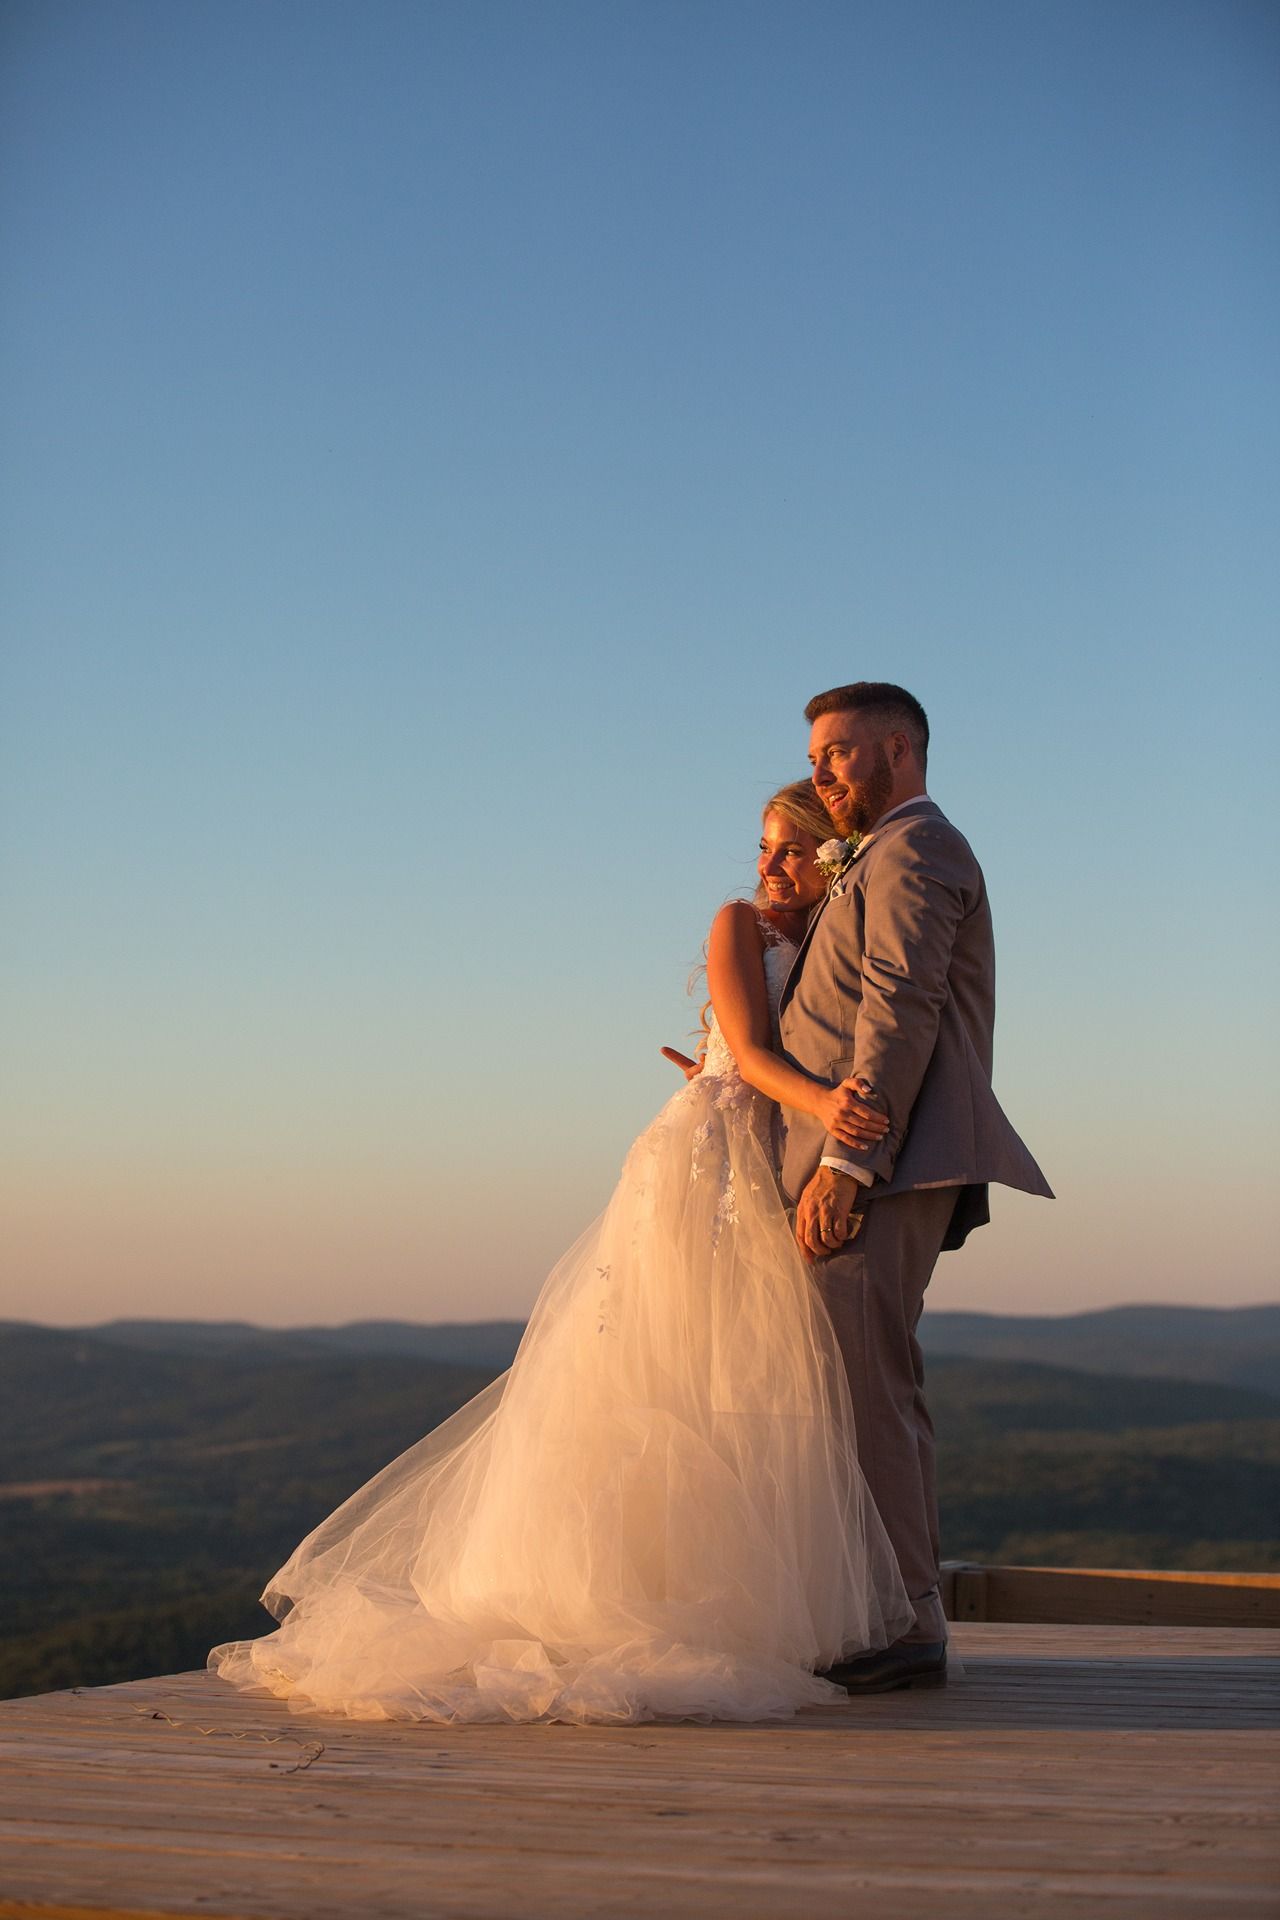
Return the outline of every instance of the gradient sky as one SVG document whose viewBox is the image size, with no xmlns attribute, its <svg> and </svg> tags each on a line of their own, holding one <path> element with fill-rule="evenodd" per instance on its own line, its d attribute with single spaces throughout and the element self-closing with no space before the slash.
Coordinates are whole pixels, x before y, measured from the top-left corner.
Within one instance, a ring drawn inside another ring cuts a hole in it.
<svg viewBox="0 0 1280 1920">
<path fill-rule="evenodd" d="M 1054 1313 L 1133 1299 L 1237 1304 L 1276 1297 L 1276 636 L 1280 415 L 1280 15 L 1268 0 L 1055 0 L 876 5 L 697 0 L 422 0 L 8 0 L 0 17 L 3 710 L 4 1314 L 70 1323 L 137 1314 L 289 1321 L 522 1315 L 551 1261 L 605 1200 L 628 1142 L 674 1085 L 656 1050 L 695 1023 L 686 983 L 716 906 L 749 884 L 761 798 L 804 770 L 806 697 L 855 676 L 902 680 L 931 712 L 931 791 L 976 845 L 992 894 L 1001 966 L 996 1088 L 1061 1196 L 1054 1205 L 997 1195 L 995 1224 L 938 1269 L 934 1305 Z"/>
</svg>

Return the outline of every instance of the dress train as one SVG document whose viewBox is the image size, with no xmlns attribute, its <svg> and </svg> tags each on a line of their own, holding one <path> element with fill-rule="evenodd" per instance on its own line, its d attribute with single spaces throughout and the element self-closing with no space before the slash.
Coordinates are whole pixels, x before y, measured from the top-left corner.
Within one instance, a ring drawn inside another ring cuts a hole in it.
<svg viewBox="0 0 1280 1920">
<path fill-rule="evenodd" d="M 282 1625 L 262 1638 L 214 1648 L 209 1665 L 233 1685 L 277 1694 L 296 1708 L 374 1719 L 462 1722 L 768 1719 L 847 1697 L 813 1670 L 896 1639 L 913 1618 L 887 1537 L 857 1467 L 852 1409 L 834 1333 L 792 1237 L 773 1173 L 770 1105 L 744 1084 L 714 1027 L 704 1073 L 677 1093 L 632 1147 L 607 1210 L 560 1260 L 545 1284 L 510 1372 L 359 1490 L 299 1546 L 262 1597 Z"/>
</svg>

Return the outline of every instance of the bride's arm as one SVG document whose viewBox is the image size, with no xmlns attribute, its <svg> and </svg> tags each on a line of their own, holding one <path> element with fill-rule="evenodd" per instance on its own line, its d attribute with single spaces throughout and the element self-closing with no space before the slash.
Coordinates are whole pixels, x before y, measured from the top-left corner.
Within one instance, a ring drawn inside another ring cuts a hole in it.
<svg viewBox="0 0 1280 1920">
<path fill-rule="evenodd" d="M 755 910 L 745 902 L 731 902 L 721 909 L 713 922 L 708 943 L 707 978 L 716 1020 L 746 1082 L 781 1104 L 806 1111 L 821 1119 L 829 1131 L 850 1146 L 875 1142 L 885 1130 L 885 1118 L 861 1101 L 848 1082 L 832 1089 L 789 1063 L 772 1050 L 772 1037 L 763 959 L 763 941 Z"/>
</svg>

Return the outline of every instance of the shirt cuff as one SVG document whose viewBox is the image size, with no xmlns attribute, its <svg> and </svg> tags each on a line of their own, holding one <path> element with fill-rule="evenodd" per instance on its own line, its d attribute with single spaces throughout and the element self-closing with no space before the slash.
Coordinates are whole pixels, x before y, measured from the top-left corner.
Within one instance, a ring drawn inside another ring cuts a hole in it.
<svg viewBox="0 0 1280 1920">
<path fill-rule="evenodd" d="M 829 1156 L 823 1156 L 818 1164 L 844 1173 L 854 1178 L 865 1187 L 869 1187 L 874 1183 L 875 1175 L 864 1167 Z"/>
</svg>

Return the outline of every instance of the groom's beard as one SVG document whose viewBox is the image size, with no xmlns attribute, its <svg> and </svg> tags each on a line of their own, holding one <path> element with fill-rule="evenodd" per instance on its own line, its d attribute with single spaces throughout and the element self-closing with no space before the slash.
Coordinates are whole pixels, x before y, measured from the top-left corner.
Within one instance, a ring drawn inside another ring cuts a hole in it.
<svg viewBox="0 0 1280 1920">
<path fill-rule="evenodd" d="M 827 810 L 833 822 L 843 834 L 855 832 L 863 836 L 872 829 L 891 803 L 893 789 L 893 776 L 884 747 L 877 744 L 875 765 L 867 779 L 851 783 L 847 796 L 843 797 L 839 807 L 828 805 Z"/>
</svg>

